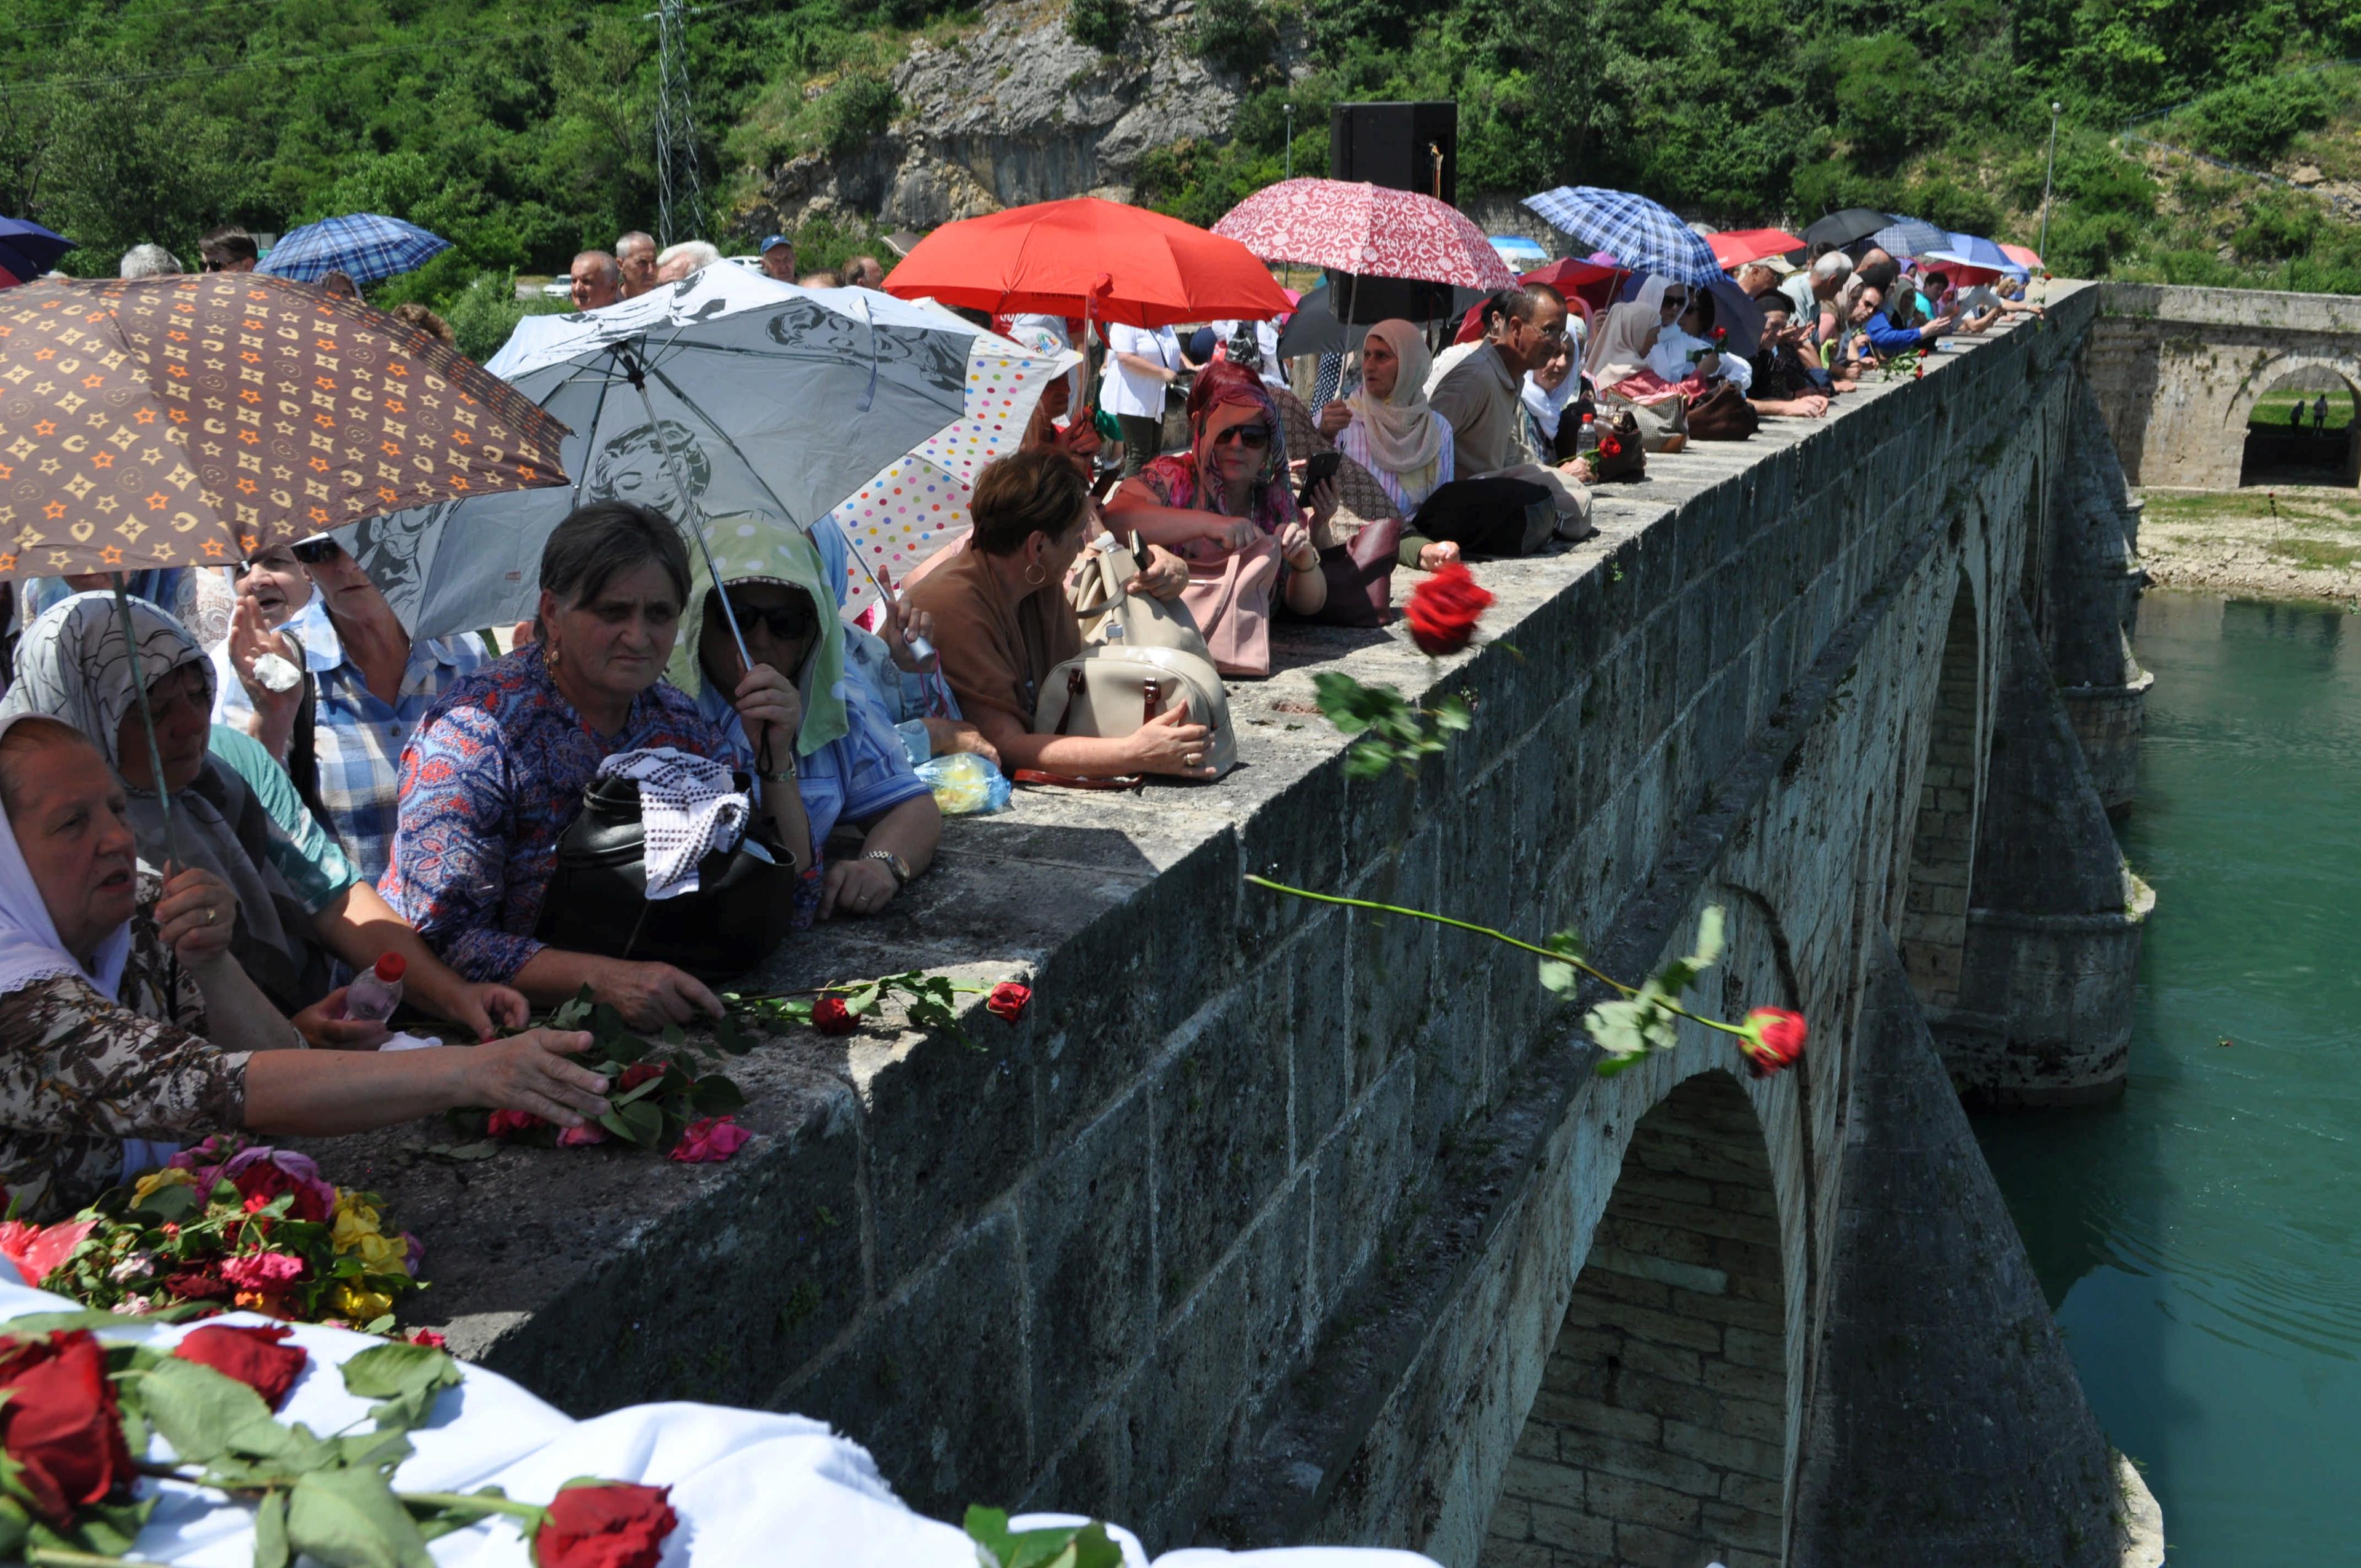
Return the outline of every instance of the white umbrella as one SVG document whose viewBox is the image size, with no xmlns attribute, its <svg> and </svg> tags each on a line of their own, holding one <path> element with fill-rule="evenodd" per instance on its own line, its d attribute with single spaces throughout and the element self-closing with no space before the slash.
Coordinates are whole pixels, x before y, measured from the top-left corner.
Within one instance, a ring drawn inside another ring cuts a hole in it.
<svg viewBox="0 0 2361 1568">
<path fill-rule="evenodd" d="M 637 299 L 594 312 L 528 319 L 489 366 L 573 430 L 562 451 L 571 487 L 466 499 L 368 521 L 336 532 L 415 636 L 439 635 L 528 619 L 536 605 L 539 555 L 550 532 L 578 504 L 609 498 L 638 501 L 666 513 L 711 550 L 704 523 L 714 516 L 759 517 L 806 529 L 873 477 L 969 414 L 967 385 L 976 329 L 870 290 L 802 291 L 736 267 L 712 267 Z M 1035 389 L 1062 367 L 1045 357 L 1025 368 Z"/>
</svg>

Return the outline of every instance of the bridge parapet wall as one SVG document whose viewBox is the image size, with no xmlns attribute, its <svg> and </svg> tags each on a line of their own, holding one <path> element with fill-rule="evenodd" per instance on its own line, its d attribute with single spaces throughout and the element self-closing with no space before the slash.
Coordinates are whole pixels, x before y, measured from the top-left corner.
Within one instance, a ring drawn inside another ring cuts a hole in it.
<svg viewBox="0 0 2361 1568">
<path fill-rule="evenodd" d="M 1598 538 L 1559 554 L 1478 568 L 1499 602 L 1473 652 L 1433 663 L 1394 631 L 1282 630 L 1279 675 L 1231 694 L 1246 766 L 1216 788 L 1021 797 L 1010 813 L 950 824 L 939 866 L 880 919 L 796 942 L 765 978 L 785 989 L 923 966 L 991 980 L 1029 972 L 1036 1012 L 1016 1029 L 975 1014 L 969 1042 L 916 1033 L 776 1041 L 743 1063 L 756 1143 L 725 1167 L 657 1167 L 616 1151 L 518 1151 L 453 1164 L 416 1131 L 336 1141 L 335 1165 L 434 1239 L 429 1271 L 454 1343 L 577 1412 L 668 1396 L 770 1405 L 827 1419 L 867 1442 L 905 1497 L 941 1514 L 974 1501 L 1089 1512 L 1131 1523 L 1159 1546 L 1192 1539 L 1394 1541 L 1471 1563 L 1635 1124 L 1683 1080 L 1738 1059 L 1703 1034 L 1641 1070 L 1598 1081 L 1572 1010 L 1540 988 L 1529 956 L 1422 923 L 1284 900 L 1242 883 L 1245 872 L 1536 935 L 1578 926 L 1606 966 L 1635 976 L 1688 935 L 1707 902 L 1730 909 L 1732 949 L 1705 1003 L 1795 1005 L 1815 1021 L 1806 1069 L 1747 1090 L 1763 1129 L 1781 1255 L 1786 1491 L 1802 1435 L 1843 1414 L 1812 1406 L 1810 1376 L 1839 1218 L 1868 935 L 1899 927 L 1936 688 L 1959 593 L 1968 593 L 1983 691 L 2097 300 L 2070 288 L 2041 332 L 2020 326 L 1937 359 L 1922 381 L 1872 382 L 1825 422 L 1768 422 L 1754 442 L 1651 459 L 1651 480 L 1600 496 Z M 1324 669 L 1473 702 L 1475 726 L 1415 777 L 1347 778 L 1341 740 L 1312 709 L 1312 676 Z M 2095 1434 L 2074 1387 L 2008 1384 L 1993 1393 L 2058 1415 L 2034 1470 L 2081 1461 Z"/>
</svg>

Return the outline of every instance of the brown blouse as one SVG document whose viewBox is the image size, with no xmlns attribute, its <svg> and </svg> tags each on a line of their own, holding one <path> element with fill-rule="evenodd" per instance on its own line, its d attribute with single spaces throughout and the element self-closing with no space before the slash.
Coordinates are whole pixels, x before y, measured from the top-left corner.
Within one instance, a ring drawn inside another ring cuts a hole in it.
<svg viewBox="0 0 2361 1568">
<path fill-rule="evenodd" d="M 1005 601 L 984 555 L 969 543 L 907 588 L 911 604 L 930 613 L 942 669 L 965 716 L 973 720 L 988 708 L 1011 715 L 1021 728 L 1030 731 L 1041 682 L 1056 665 L 1083 651 L 1079 625 L 1060 583 L 1047 583 L 1012 609 Z"/>
</svg>

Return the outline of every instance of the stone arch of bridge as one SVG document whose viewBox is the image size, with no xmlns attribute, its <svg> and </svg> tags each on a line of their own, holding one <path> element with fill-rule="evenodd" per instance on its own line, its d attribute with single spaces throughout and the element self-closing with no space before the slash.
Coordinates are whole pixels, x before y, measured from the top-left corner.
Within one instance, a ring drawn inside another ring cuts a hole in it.
<svg viewBox="0 0 2361 1568">
<path fill-rule="evenodd" d="M 2255 407 L 2264 396 L 2306 371 L 2326 371 L 2341 380 L 2352 408 L 2342 460 L 2342 482 L 2352 485 L 2361 475 L 2361 357 L 2293 350 L 2268 359 L 2243 380 L 2230 400 L 2220 434 L 2224 456 L 2222 472 L 2238 472 L 2240 484 L 2266 482 L 2267 474 L 2259 478 L 2249 426 Z"/>
<path fill-rule="evenodd" d="M 1979 598 L 1963 565 L 1957 570 L 1907 851 L 1907 868 L 1896 938 L 1906 973 L 1923 1005 L 1947 1009 L 1957 1002 L 1966 938 L 1978 816 L 1982 804 L 1985 639 L 1982 633 Z"/>
<path fill-rule="evenodd" d="M 1716 1560 L 1732 1568 L 1777 1568 L 1783 1554 L 1789 1409 L 1787 1333 L 1781 1222 L 1766 1131 L 1744 1086 L 1718 1068 L 1686 1079 L 1638 1121 L 1579 1272 L 1491 1514 L 1480 1556 L 1483 1568 L 1691 1568 Z"/>
</svg>

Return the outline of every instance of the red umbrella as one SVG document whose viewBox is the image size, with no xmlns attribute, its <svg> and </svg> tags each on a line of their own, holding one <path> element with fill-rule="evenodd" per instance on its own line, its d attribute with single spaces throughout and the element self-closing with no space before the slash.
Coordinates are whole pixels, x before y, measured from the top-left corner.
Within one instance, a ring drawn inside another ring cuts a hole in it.
<svg viewBox="0 0 2361 1568">
<path fill-rule="evenodd" d="M 1455 208 L 1429 195 L 1359 182 L 1302 177 L 1268 186 L 1231 209 L 1212 231 L 1237 241 L 1264 259 L 1303 264 L 1364 277 L 1422 280 L 1482 289 L 1508 288 L 1515 278 L 1480 229 Z"/>
<path fill-rule="evenodd" d="M 941 303 L 998 314 L 1038 313 L 1154 327 L 1215 319 L 1267 319 L 1290 310 L 1290 302 L 1264 266 L 1244 246 L 1159 214 L 1092 197 L 1027 205 L 942 226 L 917 244 L 885 280 L 884 291 L 906 299 L 931 297 Z"/>
<path fill-rule="evenodd" d="M 1724 269 L 1732 269 L 1751 262 L 1806 248 L 1806 241 L 1781 230 L 1766 228 L 1719 233 L 1706 236 L 1707 242 Z"/>
</svg>

